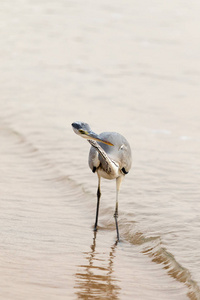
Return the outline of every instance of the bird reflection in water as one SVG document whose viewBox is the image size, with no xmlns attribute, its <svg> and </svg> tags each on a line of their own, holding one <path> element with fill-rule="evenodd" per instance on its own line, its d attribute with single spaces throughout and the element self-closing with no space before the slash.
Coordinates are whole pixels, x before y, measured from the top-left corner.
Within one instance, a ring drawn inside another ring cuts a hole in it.
<svg viewBox="0 0 200 300">
<path fill-rule="evenodd" d="M 118 295 L 119 295 L 120 288 L 117 284 L 117 279 L 113 275 L 113 266 L 115 255 L 115 251 L 117 246 L 117 242 L 111 246 L 110 251 L 107 257 L 105 259 L 105 252 L 96 252 L 96 236 L 97 232 L 94 232 L 94 236 L 90 251 L 84 253 L 86 257 L 87 263 L 83 265 L 78 265 L 79 271 L 75 274 L 76 278 L 76 282 L 75 287 L 78 290 L 76 294 L 78 297 L 78 299 L 111 299 L 115 300 L 119 299 Z"/>
</svg>

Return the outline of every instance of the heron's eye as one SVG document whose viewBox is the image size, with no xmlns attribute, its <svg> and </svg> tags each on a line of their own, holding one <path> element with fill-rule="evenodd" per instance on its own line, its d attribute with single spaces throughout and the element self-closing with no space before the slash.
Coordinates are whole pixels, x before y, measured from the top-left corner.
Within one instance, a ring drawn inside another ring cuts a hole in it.
<svg viewBox="0 0 200 300">
<path fill-rule="evenodd" d="M 81 129 L 78 131 L 82 134 L 86 133 L 85 132 L 85 131 Z"/>
</svg>

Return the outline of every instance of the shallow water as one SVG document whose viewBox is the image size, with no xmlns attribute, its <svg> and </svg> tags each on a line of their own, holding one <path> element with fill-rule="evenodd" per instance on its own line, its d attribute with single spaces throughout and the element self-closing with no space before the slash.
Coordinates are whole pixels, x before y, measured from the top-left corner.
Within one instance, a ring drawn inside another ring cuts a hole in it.
<svg viewBox="0 0 200 300">
<path fill-rule="evenodd" d="M 155 1 L 125 2 L 107 1 L 75 1 L 21 1 L 5 2 L 0 12 L 1 42 L 0 152 L 1 166 L 0 225 L 1 299 L 121 299 L 200 299 L 200 223 L 200 186 L 199 86 L 200 48 L 197 36 L 200 4 L 195 1 L 175 1 L 171 3 L 159 3 Z M 117 245 L 113 214 L 115 203 L 115 182 L 103 180 L 102 185 L 102 196 L 99 221 L 99 229 L 95 237 L 93 231 L 96 203 L 97 178 L 90 170 L 87 163 L 89 148 L 88 142 L 75 135 L 71 128 L 71 123 L 77 120 L 88 122 L 95 132 L 116 131 L 124 135 L 130 142 L 133 154 L 133 168 L 122 183 L 119 202 L 119 227 L 121 240 Z"/>
</svg>

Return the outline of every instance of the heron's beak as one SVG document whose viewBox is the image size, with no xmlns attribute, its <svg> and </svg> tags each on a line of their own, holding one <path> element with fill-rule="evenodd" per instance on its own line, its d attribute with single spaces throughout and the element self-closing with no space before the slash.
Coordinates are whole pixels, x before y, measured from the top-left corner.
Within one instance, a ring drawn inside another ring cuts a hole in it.
<svg viewBox="0 0 200 300">
<path fill-rule="evenodd" d="M 84 138 L 89 140 L 93 140 L 106 144 L 110 146 L 114 146 L 113 144 L 106 140 L 101 139 L 98 134 L 94 133 L 90 128 L 88 124 L 84 123 L 82 124 L 86 125 L 83 127 L 81 123 L 79 122 L 75 122 L 71 124 L 73 129 L 75 133 Z M 85 126 L 87 128 L 84 128 Z"/>
<path fill-rule="evenodd" d="M 98 136 L 99 135 L 93 132 L 88 132 L 86 133 L 85 131 L 86 136 L 87 134 L 87 139 L 93 140 L 106 144 L 110 146 L 114 146 L 113 144 L 108 141 L 102 139 Z"/>
</svg>

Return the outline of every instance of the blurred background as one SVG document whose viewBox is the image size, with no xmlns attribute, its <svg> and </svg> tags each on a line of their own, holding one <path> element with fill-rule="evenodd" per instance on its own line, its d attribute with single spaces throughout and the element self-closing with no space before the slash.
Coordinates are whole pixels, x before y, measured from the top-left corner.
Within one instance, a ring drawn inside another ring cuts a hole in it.
<svg viewBox="0 0 200 300">
<path fill-rule="evenodd" d="M 200 166 L 199 105 L 200 53 L 199 32 L 200 26 L 199 15 L 200 5 L 199 1 L 176 1 L 160 2 L 155 0 L 145 1 L 80 1 L 56 0 L 47 1 L 11 0 L 1 4 L 0 17 L 0 148 L 1 170 L 0 177 L 1 187 L 0 204 L 1 244 L 0 248 L 2 267 L 0 274 L 2 285 L 0 295 L 2 299 L 57 299 L 125 299 L 200 299 L 199 287 L 200 279 L 200 230 L 199 223 L 200 211 L 199 196 Z M 123 181 L 119 202 L 119 225 L 122 241 L 115 246 L 116 236 L 113 215 L 115 204 L 115 182 L 103 181 L 100 217 L 100 230 L 95 238 L 92 229 L 95 214 L 97 179 L 88 166 L 89 143 L 74 134 L 71 127 L 73 121 L 87 121 L 94 132 L 115 131 L 124 135 L 132 146 L 133 168 Z"/>
</svg>

